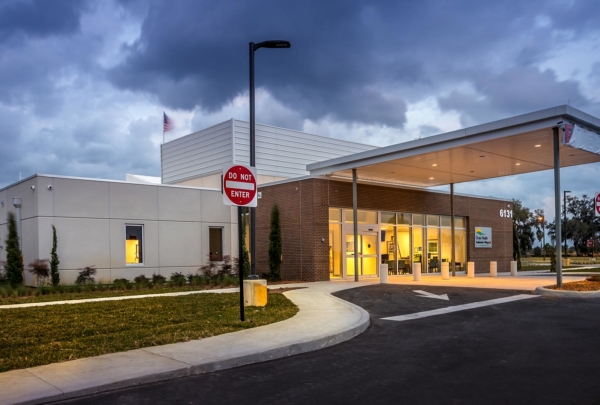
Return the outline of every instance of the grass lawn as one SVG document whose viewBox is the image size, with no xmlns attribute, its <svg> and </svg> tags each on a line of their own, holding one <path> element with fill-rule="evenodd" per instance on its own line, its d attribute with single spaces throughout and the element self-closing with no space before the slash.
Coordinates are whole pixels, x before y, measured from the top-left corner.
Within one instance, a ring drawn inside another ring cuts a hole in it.
<svg viewBox="0 0 600 405">
<path fill-rule="evenodd" d="M 15 297 L 11 296 L 3 297 L 0 291 L 0 305 L 19 304 L 39 302 L 61 301 L 122 296 L 169 293 L 178 292 L 207 290 L 207 286 L 188 286 L 156 286 L 152 288 L 146 288 L 118 289 L 94 291 L 88 287 L 94 286 L 83 286 L 81 292 L 65 292 L 61 293 L 57 291 L 46 295 L 32 295 Z M 234 285 L 223 286 L 228 288 L 239 287 Z M 32 292 L 35 292 L 36 288 L 31 288 Z"/>
<path fill-rule="evenodd" d="M 600 268 L 587 268 L 589 269 L 573 270 L 566 270 L 563 272 L 585 272 L 600 273 Z"/>
<path fill-rule="evenodd" d="M 267 307 L 246 307 L 246 322 L 239 321 L 239 294 L 199 294 L 177 297 L 158 297 L 141 299 L 13 309 L 0 309 L 0 372 L 146 347 L 193 340 L 260 326 L 288 319 L 297 313 L 297 307 L 282 294 L 269 294 Z"/>
</svg>

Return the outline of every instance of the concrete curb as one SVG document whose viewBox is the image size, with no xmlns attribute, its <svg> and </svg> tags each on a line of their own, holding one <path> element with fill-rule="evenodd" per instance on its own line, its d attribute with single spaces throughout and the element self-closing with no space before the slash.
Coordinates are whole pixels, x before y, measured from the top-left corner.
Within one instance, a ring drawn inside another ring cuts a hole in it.
<svg viewBox="0 0 600 405">
<path fill-rule="evenodd" d="M 545 296 L 563 297 L 574 298 L 600 298 L 600 291 L 569 291 L 549 289 L 540 286 L 536 288 L 534 292 L 537 294 Z"/>
<path fill-rule="evenodd" d="M 366 330 L 370 323 L 369 314 L 362 308 L 333 296 L 327 291 L 313 291 L 309 289 L 288 291 L 284 294 L 300 308 L 298 314 L 288 320 L 260 327 L 200 340 L 146 348 L 20 370 L 0 373 L 0 386 L 5 387 L 0 404 L 37 404 L 67 399 L 149 383 L 222 370 L 281 358 L 329 347 L 353 338 Z"/>
</svg>

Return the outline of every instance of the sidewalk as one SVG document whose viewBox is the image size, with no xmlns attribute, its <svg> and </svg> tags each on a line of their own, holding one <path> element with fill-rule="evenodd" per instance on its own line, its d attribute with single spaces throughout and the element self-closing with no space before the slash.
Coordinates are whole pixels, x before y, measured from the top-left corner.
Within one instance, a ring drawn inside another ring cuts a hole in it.
<svg viewBox="0 0 600 405">
<path fill-rule="evenodd" d="M 284 294 L 300 308 L 298 314 L 288 320 L 256 328 L 194 341 L 152 347 L 30 368 L 0 373 L 0 404 L 36 404 L 59 400 L 151 382 L 220 370 L 279 358 L 316 350 L 348 340 L 366 330 L 369 325 L 369 314 L 361 308 L 332 296 L 331 292 L 356 287 L 366 283 L 339 283 L 322 282 L 316 283 L 277 285 L 273 287 L 309 287 L 302 289 L 289 291 Z"/>
<path fill-rule="evenodd" d="M 298 314 L 290 319 L 270 325 L 194 341 L 146 348 L 7 372 L 0 374 L 0 404 L 35 404 L 64 399 L 146 383 L 225 369 L 284 357 L 320 349 L 348 340 L 366 330 L 369 325 L 369 314 L 362 308 L 332 296 L 333 292 L 358 287 L 378 284 L 380 280 L 375 278 L 356 282 L 346 280 L 283 285 L 274 285 L 269 288 L 304 287 L 284 294 L 300 308 Z M 420 282 L 413 281 L 411 276 L 389 276 L 389 284 L 506 289 L 532 291 L 539 286 L 554 285 L 556 278 L 551 276 L 525 276 L 511 277 L 504 273 L 495 278 L 480 274 L 472 279 L 460 274 L 449 280 L 442 280 L 440 275 L 423 275 Z M 232 292 L 238 289 L 228 289 L 208 292 Z M 583 277 L 569 277 L 569 281 L 574 281 Z"/>
</svg>

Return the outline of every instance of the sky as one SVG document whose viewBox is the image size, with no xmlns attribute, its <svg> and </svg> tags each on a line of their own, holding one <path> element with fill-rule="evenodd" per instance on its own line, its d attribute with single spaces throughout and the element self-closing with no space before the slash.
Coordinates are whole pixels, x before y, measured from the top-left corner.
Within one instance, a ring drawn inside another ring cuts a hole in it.
<svg viewBox="0 0 600 405">
<path fill-rule="evenodd" d="M 104 0 L 3 0 L 0 4 L 0 188 L 35 173 L 124 180 L 126 173 L 159 176 L 163 110 L 174 120 L 176 128 L 166 136 L 170 140 L 232 118 L 248 120 L 248 43 L 272 39 L 289 39 L 293 48 L 284 50 L 261 49 L 256 52 L 257 122 L 381 146 L 394 144 L 559 105 L 567 104 L 600 118 L 600 8 L 595 0 L 513 1 L 378 1 L 162 0 Z M 553 175 L 552 171 L 456 185 L 455 192 L 522 200 L 526 207 L 545 209 L 547 219 L 554 216 Z M 562 170 L 562 186 L 579 196 L 600 190 L 600 163 Z"/>
</svg>

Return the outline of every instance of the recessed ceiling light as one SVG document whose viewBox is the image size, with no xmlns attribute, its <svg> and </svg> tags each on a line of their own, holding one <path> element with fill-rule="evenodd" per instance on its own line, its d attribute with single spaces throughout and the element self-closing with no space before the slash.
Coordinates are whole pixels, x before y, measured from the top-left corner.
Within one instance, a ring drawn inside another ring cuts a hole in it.
<svg viewBox="0 0 600 405">
<path fill-rule="evenodd" d="M 537 148 L 541 147 L 541 144 L 536 144 L 535 147 Z"/>
<path fill-rule="evenodd" d="M 474 171 L 472 170 L 469 172 L 474 173 Z"/>
<path fill-rule="evenodd" d="M 482 158 L 486 157 L 483 155 L 478 156 L 481 158 Z"/>
<path fill-rule="evenodd" d="M 434 163 L 434 164 L 431 165 L 434 167 L 436 167 L 438 165 Z"/>
<path fill-rule="evenodd" d="M 431 180 L 432 180 L 435 178 L 433 177 L 428 178 Z"/>
<path fill-rule="evenodd" d="M 517 166 L 521 165 L 521 163 L 516 163 Z"/>
<path fill-rule="evenodd" d="M 395 174 L 395 172 L 390 172 L 391 174 Z"/>
</svg>

